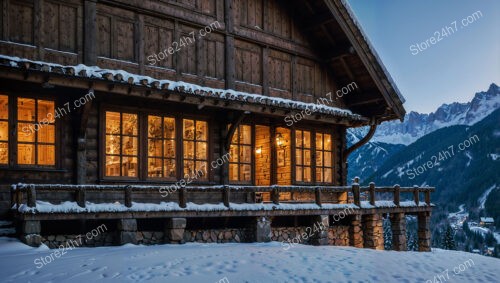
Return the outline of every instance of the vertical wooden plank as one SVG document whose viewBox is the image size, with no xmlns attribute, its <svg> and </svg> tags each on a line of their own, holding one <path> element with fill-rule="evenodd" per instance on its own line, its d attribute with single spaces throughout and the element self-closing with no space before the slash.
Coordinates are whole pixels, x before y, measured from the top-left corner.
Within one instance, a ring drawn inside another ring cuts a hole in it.
<svg viewBox="0 0 500 283">
<path fill-rule="evenodd" d="M 28 207 L 36 207 L 36 192 L 35 187 L 34 185 L 30 185 L 27 192 L 27 203 Z"/>
<path fill-rule="evenodd" d="M 144 44 L 145 46 L 144 39 L 144 15 L 140 14 L 136 14 L 136 26 L 134 30 L 135 44 L 135 58 L 136 58 L 139 65 L 139 72 L 141 75 L 144 74 L 145 68 L 145 63 Z"/>
<path fill-rule="evenodd" d="M 230 207 L 230 187 L 228 186 L 224 186 L 223 191 L 223 200 L 224 206 L 229 207 Z"/>
<path fill-rule="evenodd" d="M 84 35 L 83 58 L 83 63 L 91 66 L 96 65 L 97 61 L 97 30 L 96 25 L 97 21 L 96 14 L 96 0 L 85 0 L 84 5 Z"/>
<path fill-rule="evenodd" d="M 292 92 L 292 100 L 296 100 L 297 98 L 297 85 L 300 74 L 301 75 L 298 71 L 297 73 L 297 56 L 293 55 L 292 56 L 291 73 L 292 89 L 291 94 Z"/>
<path fill-rule="evenodd" d="M 173 67 L 176 71 L 176 80 L 180 80 L 183 69 L 182 71 L 180 56 L 179 52 L 175 52 L 173 55 Z M 179 43 L 180 33 L 180 25 L 179 23 L 176 19 L 174 22 L 174 34 L 173 38 L 172 43 L 175 42 Z"/>
<path fill-rule="evenodd" d="M 395 185 L 394 188 L 394 204 L 399 207 L 400 205 L 400 187 L 399 185 Z"/>
<path fill-rule="evenodd" d="M 78 205 L 79 206 L 84 208 L 86 205 L 86 192 L 85 188 L 81 187 L 78 187 L 75 193 L 76 193 L 76 201 Z"/>
<path fill-rule="evenodd" d="M 414 188 L 413 194 L 415 203 L 418 207 L 419 204 L 419 190 L 418 188 Z"/>
<path fill-rule="evenodd" d="M 360 206 L 360 188 L 358 183 L 354 183 L 352 186 L 352 191 L 353 195 L 354 203 L 356 206 Z"/>
<path fill-rule="evenodd" d="M 315 190 L 315 201 L 317 205 L 321 207 L 322 206 L 321 195 L 321 189 L 320 187 L 316 187 Z"/>
<path fill-rule="evenodd" d="M 126 207 L 131 207 L 132 205 L 132 187 L 129 185 L 127 185 L 124 190 L 124 202 Z"/>
<path fill-rule="evenodd" d="M 186 187 L 181 187 L 179 190 L 179 206 L 182 208 L 186 208 L 187 204 L 187 196 Z"/>
<path fill-rule="evenodd" d="M 34 12 L 33 10 L 34 16 L 34 44 L 37 48 L 37 53 L 36 55 L 37 59 L 43 61 L 44 57 L 43 38 L 45 34 L 43 31 L 43 16 L 44 18 L 43 8 L 44 0 L 40 0 L 38 1 L 34 1 Z"/>
<path fill-rule="evenodd" d="M 234 32 L 234 10 L 233 8 L 234 4 L 234 0 L 224 0 L 225 8 L 225 19 L 226 27 L 225 50 L 225 85 L 226 89 L 235 89 L 235 41 L 234 36 L 230 35 Z"/>
<path fill-rule="evenodd" d="M 269 78 L 268 74 L 269 62 L 268 58 L 269 56 L 269 47 L 267 46 L 263 48 L 262 49 L 262 55 L 261 64 L 262 68 L 261 68 L 262 88 L 262 94 L 268 96 L 269 96 Z"/>
<path fill-rule="evenodd" d="M 369 185 L 370 204 L 373 205 L 375 205 L 375 183 L 371 182 Z"/>
<path fill-rule="evenodd" d="M 277 187 L 273 187 L 271 194 L 271 199 L 274 204 L 279 205 L 280 195 L 280 189 Z"/>
</svg>

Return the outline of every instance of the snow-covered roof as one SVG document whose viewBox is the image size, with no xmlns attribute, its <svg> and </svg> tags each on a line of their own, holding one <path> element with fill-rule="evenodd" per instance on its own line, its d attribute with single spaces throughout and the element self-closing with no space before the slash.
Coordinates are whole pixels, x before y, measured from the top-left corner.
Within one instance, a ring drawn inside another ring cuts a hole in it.
<svg viewBox="0 0 500 283">
<path fill-rule="evenodd" d="M 482 222 L 493 223 L 494 221 L 495 220 L 491 217 L 481 217 L 480 220 Z"/>
<path fill-rule="evenodd" d="M 298 111 L 309 109 L 312 113 L 329 115 L 335 117 L 347 118 L 352 121 L 369 121 L 366 117 L 353 113 L 349 110 L 336 107 L 328 106 L 323 104 L 309 103 L 277 97 L 273 97 L 243 92 L 230 89 L 221 89 L 206 87 L 181 81 L 175 81 L 153 78 L 153 77 L 134 74 L 123 70 L 105 69 L 95 66 L 89 66 L 81 64 L 75 66 L 69 65 L 63 65 L 41 61 L 35 61 L 24 58 L 0 55 L 0 65 L 26 70 L 51 73 L 68 76 L 107 81 L 144 87 L 161 91 L 170 91 L 202 97 L 214 98 L 226 101 L 233 101 L 251 104 L 261 105 Z"/>
</svg>

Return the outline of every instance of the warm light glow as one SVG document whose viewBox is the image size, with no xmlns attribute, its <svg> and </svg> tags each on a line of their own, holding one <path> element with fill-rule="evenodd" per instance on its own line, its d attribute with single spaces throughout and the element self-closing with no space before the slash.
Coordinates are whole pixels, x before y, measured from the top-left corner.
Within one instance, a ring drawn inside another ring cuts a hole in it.
<svg viewBox="0 0 500 283">
<path fill-rule="evenodd" d="M 258 154 L 262 154 L 262 146 L 261 146 L 257 148 L 256 147 L 255 153 Z"/>
<path fill-rule="evenodd" d="M 8 128 L 9 130 L 8 123 L 8 96 L 0 95 L 0 164 L 8 164 L 8 149 L 9 133 Z"/>
<path fill-rule="evenodd" d="M 251 126 L 247 125 L 240 125 L 236 130 L 232 139 L 230 147 L 229 173 L 229 177 L 230 181 L 243 182 L 247 182 L 251 181 L 252 151 L 252 131 Z M 260 148 L 260 152 L 262 152 L 262 148 Z M 259 150 L 257 147 L 256 152 Z"/>
<path fill-rule="evenodd" d="M 105 114 L 105 127 L 106 131 L 105 142 L 105 161 L 106 167 L 105 172 L 105 176 L 112 176 L 137 177 L 138 161 L 138 116 L 134 114 L 107 111 Z"/>
</svg>

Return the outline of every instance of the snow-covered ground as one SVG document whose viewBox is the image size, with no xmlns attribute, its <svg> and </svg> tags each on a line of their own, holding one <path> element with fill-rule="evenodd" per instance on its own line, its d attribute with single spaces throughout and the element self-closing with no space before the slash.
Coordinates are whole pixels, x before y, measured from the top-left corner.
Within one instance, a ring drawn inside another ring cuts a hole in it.
<svg viewBox="0 0 500 283">
<path fill-rule="evenodd" d="M 498 282 L 499 259 L 455 251 L 434 250 L 430 253 L 381 251 L 343 247 L 324 246 L 320 247 L 300 245 L 284 250 L 282 244 L 278 242 L 245 244 L 197 244 L 142 246 L 129 245 L 118 247 L 86 248 L 75 248 L 56 258 L 53 253 L 57 250 L 51 250 L 43 246 L 39 248 L 31 248 L 12 238 L 0 238 L 0 282 L 7 282 L 140 282 L 288 282 L 424 282 L 440 275 L 449 276 L 446 282 Z M 52 255 L 55 260 L 38 269 L 35 260 Z M 462 272 L 457 268 L 467 266 Z M 454 269 L 458 271 L 456 275 Z"/>
</svg>

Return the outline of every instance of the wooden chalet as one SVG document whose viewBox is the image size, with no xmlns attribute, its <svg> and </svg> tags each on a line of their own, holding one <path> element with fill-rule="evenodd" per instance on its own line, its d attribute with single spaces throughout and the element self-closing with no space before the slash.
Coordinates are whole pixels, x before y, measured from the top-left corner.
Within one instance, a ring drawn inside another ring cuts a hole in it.
<svg viewBox="0 0 500 283">
<path fill-rule="evenodd" d="M 46 244 L 53 248 L 104 223 L 109 230 L 98 240 L 87 241 L 86 245 L 145 243 L 284 241 L 320 222 L 327 226 L 325 230 L 315 232 L 300 242 L 312 244 L 346 245 L 383 249 L 382 218 L 391 217 L 394 250 L 406 250 L 405 214 L 418 215 L 419 250 L 430 251 L 429 217 L 432 209 L 430 194 L 433 188 L 413 188 L 362 186 L 347 181 L 347 155 L 369 140 L 379 123 L 404 117 L 403 99 L 345 3 L 340 0 L 287 1 L 266 0 L 1 0 L 2 12 L 0 16 L 0 212 L 3 218 L 13 219 L 19 237 L 29 245 Z M 351 147 L 346 144 L 346 129 L 361 126 L 370 126 L 369 135 Z M 394 195 L 384 202 L 381 196 Z"/>
</svg>

